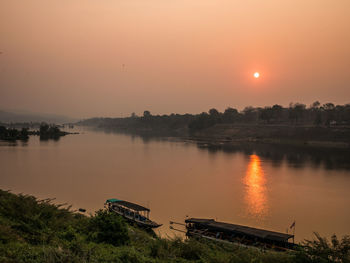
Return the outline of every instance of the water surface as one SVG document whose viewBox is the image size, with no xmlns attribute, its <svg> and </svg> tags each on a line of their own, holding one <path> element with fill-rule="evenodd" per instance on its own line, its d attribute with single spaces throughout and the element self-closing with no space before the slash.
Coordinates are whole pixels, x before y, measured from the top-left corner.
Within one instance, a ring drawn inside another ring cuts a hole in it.
<svg viewBox="0 0 350 263">
<path fill-rule="evenodd" d="M 350 234 L 350 172 L 347 152 L 341 153 L 329 151 L 309 153 L 305 150 L 294 150 L 283 147 L 276 149 L 267 146 L 253 145 L 221 150 L 203 149 L 191 143 L 157 140 L 150 140 L 119 134 L 83 130 L 82 134 L 65 136 L 56 141 L 40 141 L 38 137 L 31 137 L 27 143 L 14 143 L 0 142 L 0 188 L 18 193 L 32 194 L 40 198 L 56 197 L 55 202 L 72 204 L 74 208 L 86 208 L 90 213 L 103 207 L 104 201 L 109 198 L 118 198 L 141 204 L 151 208 L 151 217 L 156 221 L 165 225 L 158 230 L 163 235 L 173 235 L 169 227 L 169 220 L 182 222 L 186 216 L 212 218 L 222 221 L 285 232 L 295 219 L 296 223 L 296 240 L 311 238 L 313 230 L 328 236 L 334 233 L 341 235 Z"/>
</svg>

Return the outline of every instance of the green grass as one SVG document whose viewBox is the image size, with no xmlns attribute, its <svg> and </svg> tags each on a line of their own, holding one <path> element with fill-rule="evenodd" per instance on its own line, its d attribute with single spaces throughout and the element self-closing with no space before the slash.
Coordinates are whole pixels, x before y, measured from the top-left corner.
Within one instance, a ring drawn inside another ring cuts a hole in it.
<svg viewBox="0 0 350 263">
<path fill-rule="evenodd" d="M 256 262 L 260 263 L 289 262 L 349 262 L 350 240 L 348 236 L 339 241 L 335 236 L 329 243 L 326 239 L 320 237 L 312 241 L 306 241 L 304 248 L 296 252 L 284 252 L 264 251 L 253 248 L 245 248 L 232 244 L 216 243 L 209 241 L 192 239 L 183 241 L 179 238 L 171 239 L 160 238 L 155 235 L 132 226 L 127 225 L 122 218 L 112 213 L 100 210 L 94 216 L 88 217 L 73 212 L 68 208 L 54 204 L 49 200 L 40 201 L 32 196 L 14 194 L 0 190 L 0 262 L 116 262 L 216 262 L 249 263 Z"/>
</svg>

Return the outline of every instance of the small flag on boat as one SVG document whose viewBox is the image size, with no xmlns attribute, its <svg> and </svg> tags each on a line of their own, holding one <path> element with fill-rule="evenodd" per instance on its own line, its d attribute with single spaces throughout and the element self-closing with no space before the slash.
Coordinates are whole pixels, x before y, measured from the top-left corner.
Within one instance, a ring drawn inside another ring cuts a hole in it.
<svg viewBox="0 0 350 263">
<path fill-rule="evenodd" d="M 295 228 L 295 221 L 291 224 L 290 228 L 291 230 L 294 226 Z"/>
</svg>

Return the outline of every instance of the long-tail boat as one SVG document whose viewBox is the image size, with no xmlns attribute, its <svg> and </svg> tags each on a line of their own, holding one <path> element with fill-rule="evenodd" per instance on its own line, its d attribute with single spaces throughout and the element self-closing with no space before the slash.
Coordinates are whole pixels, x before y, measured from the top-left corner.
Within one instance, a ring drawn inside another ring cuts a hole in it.
<svg viewBox="0 0 350 263">
<path fill-rule="evenodd" d="M 159 224 L 149 219 L 149 217 L 150 209 L 137 204 L 133 203 L 123 200 L 113 198 L 111 199 L 107 199 L 105 204 L 107 207 L 109 211 L 114 212 L 119 215 L 126 219 L 128 222 L 135 223 L 139 226 L 145 228 L 156 228 L 161 226 L 163 224 Z"/>
<path fill-rule="evenodd" d="M 191 237 L 199 237 L 217 241 L 238 243 L 249 246 L 263 247 L 269 249 L 283 250 L 295 248 L 294 239 L 294 235 L 272 231 L 245 226 L 227 223 L 219 222 L 212 219 L 189 218 L 185 220 L 186 236 Z M 293 237 L 293 243 L 288 241 Z"/>
</svg>

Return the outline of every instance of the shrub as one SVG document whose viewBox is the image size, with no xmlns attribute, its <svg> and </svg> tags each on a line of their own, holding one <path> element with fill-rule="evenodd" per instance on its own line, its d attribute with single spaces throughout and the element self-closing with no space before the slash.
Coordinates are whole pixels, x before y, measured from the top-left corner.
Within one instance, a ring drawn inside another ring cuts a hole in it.
<svg viewBox="0 0 350 263">
<path fill-rule="evenodd" d="M 90 229 L 91 233 L 90 235 L 90 239 L 98 243 L 104 243 L 111 244 L 115 246 L 120 246 L 129 243 L 129 237 L 127 228 L 126 224 L 122 218 L 116 214 L 104 210 L 100 210 L 96 212 L 95 216 L 91 218 L 90 223 Z"/>
<path fill-rule="evenodd" d="M 327 238 L 321 236 L 315 232 L 315 240 L 305 240 L 302 245 L 303 245 L 297 254 L 297 262 L 311 262 L 309 263 L 335 262 L 340 263 L 338 262 L 349 263 L 350 261 L 350 236 L 346 235 L 340 241 L 335 234 L 331 238 L 330 243 Z"/>
</svg>

